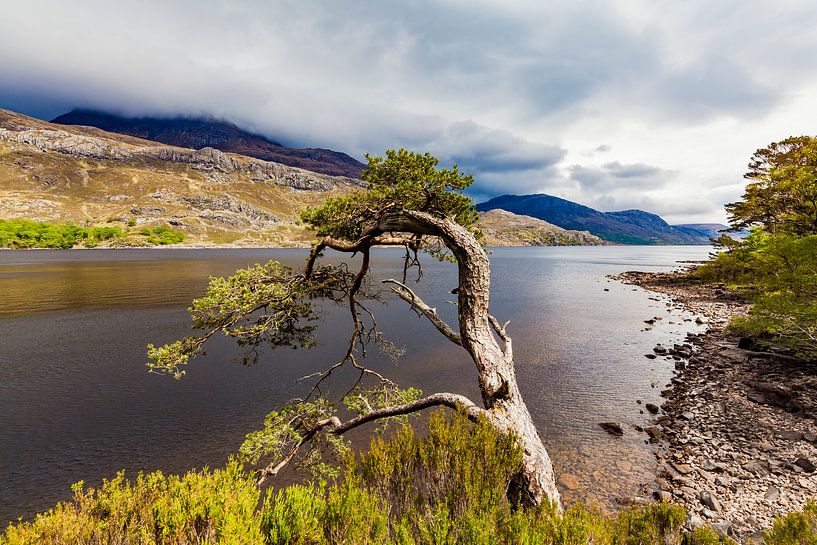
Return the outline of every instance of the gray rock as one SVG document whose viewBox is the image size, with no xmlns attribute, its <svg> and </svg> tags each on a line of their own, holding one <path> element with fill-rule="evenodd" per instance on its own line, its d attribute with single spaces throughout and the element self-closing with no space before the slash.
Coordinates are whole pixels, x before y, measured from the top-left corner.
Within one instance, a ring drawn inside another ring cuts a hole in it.
<svg viewBox="0 0 817 545">
<path fill-rule="evenodd" d="M 694 514 L 690 514 L 687 520 L 687 525 L 690 529 L 694 529 L 699 527 L 704 524 L 704 520 L 698 515 L 693 513 Z"/>
<path fill-rule="evenodd" d="M 814 463 L 807 459 L 802 457 L 800 457 L 793 463 L 801 468 L 807 473 L 812 473 L 816 470 Z"/>
<path fill-rule="evenodd" d="M 770 503 L 776 503 L 780 498 L 780 490 L 774 486 L 770 486 L 766 491 L 764 495 L 764 500 Z"/>
<path fill-rule="evenodd" d="M 710 491 L 706 490 L 701 490 L 699 493 L 699 498 L 702 504 L 710 509 L 715 512 L 721 511 L 721 507 L 717 499 Z"/>
<path fill-rule="evenodd" d="M 723 521 L 721 522 L 714 523 L 710 526 L 722 537 L 727 537 L 729 534 L 732 527 L 731 523 L 727 521 Z"/>
</svg>

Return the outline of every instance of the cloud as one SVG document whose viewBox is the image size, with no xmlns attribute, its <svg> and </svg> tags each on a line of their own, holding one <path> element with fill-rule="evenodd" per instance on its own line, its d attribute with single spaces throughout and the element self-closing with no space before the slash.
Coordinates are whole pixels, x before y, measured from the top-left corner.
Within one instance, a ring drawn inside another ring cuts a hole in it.
<svg viewBox="0 0 817 545">
<path fill-rule="evenodd" d="M 567 168 L 570 179 L 574 180 L 585 190 L 599 191 L 612 190 L 630 191 L 660 188 L 672 182 L 677 177 L 678 172 L 663 169 L 659 167 L 640 163 L 634 164 L 625 164 L 615 161 L 604 164 L 600 167 L 573 165 Z"/>
<path fill-rule="evenodd" d="M 429 148 L 443 158 L 480 173 L 509 172 L 536 170 L 553 166 L 564 158 L 565 150 L 557 146 L 532 142 L 517 136 L 508 131 L 488 128 L 469 120 L 450 124 L 435 142 L 429 142 Z"/>
<path fill-rule="evenodd" d="M 710 194 L 707 188 L 738 180 L 751 150 L 808 127 L 817 110 L 811 98 L 817 90 L 817 11 L 805 0 L 774 6 L 762 1 L 728 2 L 573 1 L 569 2 L 425 0 L 409 3 L 370 1 L 341 2 L 237 0 L 74 0 L 31 0 L 4 5 L 0 45 L 0 106 L 48 118 L 75 107 L 103 109 L 133 115 L 213 115 L 291 145 L 331 147 L 355 155 L 398 147 L 428 150 L 477 174 L 476 196 L 508 192 L 558 191 L 586 202 L 629 203 L 621 191 L 646 191 L 684 180 L 685 191 L 672 195 L 679 209 Z"/>
</svg>

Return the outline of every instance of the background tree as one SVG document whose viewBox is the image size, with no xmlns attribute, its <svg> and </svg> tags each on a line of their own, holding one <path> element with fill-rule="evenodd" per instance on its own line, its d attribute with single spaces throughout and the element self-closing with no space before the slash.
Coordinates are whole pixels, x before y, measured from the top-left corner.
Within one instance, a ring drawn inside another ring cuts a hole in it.
<svg viewBox="0 0 817 545">
<path fill-rule="evenodd" d="M 817 138 L 807 136 L 791 137 L 756 151 L 749 164 L 749 171 L 743 176 L 749 181 L 741 201 L 726 204 L 731 226 L 736 230 L 759 226 L 766 228 L 769 232 L 802 236 L 817 233 Z"/>
<path fill-rule="evenodd" d="M 723 235 L 716 243 L 725 250 L 693 274 L 703 279 L 725 282 L 752 300 L 753 305 L 747 317 L 734 318 L 730 326 L 735 332 L 755 336 L 760 343 L 784 345 L 805 359 L 817 360 L 817 138 L 807 136 L 791 137 L 756 151 L 749 164 L 749 170 L 745 176 L 749 181 L 742 200 L 726 205 L 733 229 L 749 228 L 751 233 L 739 242 Z"/>
<path fill-rule="evenodd" d="M 180 377 L 190 359 L 201 352 L 207 340 L 219 332 L 234 338 L 246 348 L 245 361 L 256 361 L 259 347 L 312 347 L 316 318 L 313 299 L 325 299 L 347 306 L 353 330 L 342 356 L 323 371 L 310 376 L 315 382 L 309 394 L 268 415 L 263 429 L 249 435 L 241 451 L 251 461 L 269 460 L 269 464 L 260 473 L 261 482 L 293 460 L 320 471 L 331 471 L 320 456 L 328 450 L 337 452 L 345 449 L 342 434 L 369 422 L 406 415 L 434 406 L 445 406 L 461 411 L 473 420 L 485 419 L 501 431 L 514 434 L 523 450 L 522 468 L 509 485 L 509 495 L 517 502 L 533 506 L 546 500 L 560 505 L 552 465 L 517 385 L 511 339 L 504 325 L 489 313 L 490 265 L 475 226 L 478 217 L 470 198 L 459 193 L 473 183 L 473 177 L 460 173 L 457 168 L 441 169 L 434 157 L 401 150 L 386 152 L 386 158 L 368 156 L 368 169 L 363 173 L 366 189 L 326 201 L 322 206 L 305 211 L 301 218 L 315 229 L 321 238 L 313 247 L 302 272 L 295 272 L 275 262 L 240 270 L 233 277 L 212 279 L 204 298 L 195 300 L 190 310 L 194 326 L 204 332 L 161 347 L 148 346 L 151 370 Z M 383 281 L 390 291 L 431 322 L 448 341 L 463 348 L 473 360 L 482 398 L 481 406 L 462 395 L 444 392 L 424 396 L 416 389 L 402 390 L 388 378 L 365 365 L 366 348 L 373 343 L 392 355 L 397 351 L 380 332 L 368 301 L 381 296 L 372 285 L 369 267 L 371 249 L 376 246 L 400 246 L 406 250 L 402 278 Z M 407 286 L 407 274 L 420 264 L 418 256 L 421 251 L 458 264 L 457 306 L 458 328 L 446 323 L 437 312 Z M 341 367 L 356 369 L 358 378 L 342 401 L 356 416 L 344 421 L 334 404 L 321 393 L 321 384 Z M 360 267 L 351 272 L 348 264 L 328 265 L 320 261 L 326 249 L 361 256 Z"/>
</svg>

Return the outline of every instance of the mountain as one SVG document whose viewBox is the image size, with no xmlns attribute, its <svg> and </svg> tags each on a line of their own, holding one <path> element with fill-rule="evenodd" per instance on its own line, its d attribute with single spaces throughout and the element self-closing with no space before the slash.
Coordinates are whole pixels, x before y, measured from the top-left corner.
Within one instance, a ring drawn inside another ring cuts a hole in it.
<svg viewBox="0 0 817 545">
<path fill-rule="evenodd" d="M 96 127 L 111 132 L 129 135 L 174 146 L 197 149 L 207 147 L 300 168 L 328 175 L 359 178 L 365 165 L 344 153 L 320 148 L 291 148 L 259 135 L 245 131 L 233 124 L 215 119 L 197 118 L 158 118 L 150 117 L 130 118 L 89 110 L 73 110 L 54 119 L 52 123 L 64 125 L 75 125 Z"/>
<path fill-rule="evenodd" d="M 588 245 L 603 245 L 604 241 L 586 231 L 575 231 L 567 230 L 542 220 L 527 216 L 519 215 L 500 209 L 495 209 L 480 214 L 478 225 L 484 236 L 484 243 L 489 246 L 565 246 Z"/>
<path fill-rule="evenodd" d="M 532 195 L 503 195 L 477 205 L 479 212 L 499 209 L 544 220 L 565 229 L 587 231 L 607 241 L 625 244 L 709 244 L 709 236 L 705 231 L 687 226 L 679 227 L 670 225 L 659 216 L 639 210 L 628 210 L 617 212 L 601 212 L 586 206 L 546 194 Z"/>
<path fill-rule="evenodd" d="M 703 223 L 699 224 L 681 224 L 675 225 L 676 228 L 687 229 L 703 233 L 710 238 L 716 239 L 723 235 L 730 227 L 727 225 L 716 223 Z M 733 237 L 741 238 L 747 235 L 749 231 L 741 231 L 735 232 L 732 231 L 725 233 Z"/>
<path fill-rule="evenodd" d="M 116 245 L 143 244 L 139 231 L 165 225 L 185 233 L 187 243 L 198 245 L 260 246 L 307 246 L 315 235 L 305 228 L 297 217 L 303 208 L 319 204 L 329 197 L 340 195 L 362 187 L 360 179 L 322 174 L 207 147 L 196 150 L 161 143 L 88 126 L 53 124 L 0 108 L 0 219 L 25 219 L 92 226 L 120 227 L 129 235 L 111 242 Z M 598 244 L 603 242 L 588 233 L 570 232 L 537 219 L 494 210 L 483 215 L 479 223 L 491 245 L 553 245 Z"/>
<path fill-rule="evenodd" d="M 190 243 L 248 246 L 306 246 L 315 235 L 299 223 L 298 214 L 304 207 L 319 204 L 330 196 L 339 195 L 360 187 L 360 179 L 327 175 L 206 147 L 198 150 L 173 146 L 85 126 L 59 125 L 0 109 L 0 219 L 27 219 L 57 222 L 70 222 L 83 226 L 117 226 L 129 231 L 168 225 L 185 233 Z"/>
</svg>

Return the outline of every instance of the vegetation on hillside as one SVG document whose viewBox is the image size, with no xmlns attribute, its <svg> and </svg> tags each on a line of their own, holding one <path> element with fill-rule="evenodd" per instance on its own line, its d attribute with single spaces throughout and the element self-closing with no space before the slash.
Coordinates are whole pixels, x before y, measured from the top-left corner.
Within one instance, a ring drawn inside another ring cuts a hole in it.
<svg viewBox="0 0 817 545">
<path fill-rule="evenodd" d="M 130 482 L 121 474 L 96 489 L 77 483 L 73 499 L 30 521 L 10 525 L 0 537 L 0 545 L 105 544 L 329 544 L 573 544 L 706 545 L 731 542 L 708 527 L 700 527 L 689 533 L 684 530 L 686 514 L 681 506 L 659 503 L 630 508 L 613 517 L 579 504 L 561 514 L 547 504 L 527 509 L 514 508 L 506 497 L 507 481 L 521 463 L 523 453 L 515 440 L 483 420 L 473 423 L 458 413 L 439 411 L 430 416 L 427 435 L 420 437 L 408 423 L 389 436 L 374 438 L 367 453 L 348 457 L 343 475 L 334 481 L 313 481 L 262 493 L 255 484 L 254 475 L 232 460 L 224 469 L 192 471 L 182 476 L 169 476 L 158 472 L 142 474 Z M 809 503 L 804 510 L 779 519 L 764 536 L 764 543 L 779 545 L 814 543 L 817 538 L 817 505 Z"/>
<path fill-rule="evenodd" d="M 105 241 L 123 237 L 125 233 L 121 228 L 109 226 L 101 227 L 82 227 L 69 223 L 59 224 L 18 219 L 13 220 L 0 220 L 0 247 L 17 249 L 36 248 L 58 248 L 65 249 L 77 246 L 94 247 Z"/>
<path fill-rule="evenodd" d="M 750 181 L 741 200 L 726 206 L 733 229 L 749 228 L 752 233 L 741 242 L 723 236 L 718 242 L 725 248 L 714 260 L 694 272 L 694 276 L 707 281 L 721 281 L 745 294 L 754 304 L 748 317 L 733 321 L 731 327 L 736 331 L 757 336 L 765 341 L 786 345 L 805 358 L 817 358 L 817 137 L 793 137 L 759 150 L 754 154 L 745 178 Z"/>
<path fill-rule="evenodd" d="M 143 229 L 137 233 L 131 233 L 129 229 L 116 226 L 103 226 L 81 227 L 71 223 L 55 223 L 16 219 L 11 220 L 0 220 L 0 248 L 23 249 L 43 248 L 58 249 L 65 249 L 77 247 L 94 248 L 103 243 L 113 243 L 118 241 L 120 245 L 164 245 L 181 243 L 185 238 L 184 233 L 161 226 Z"/>
</svg>

